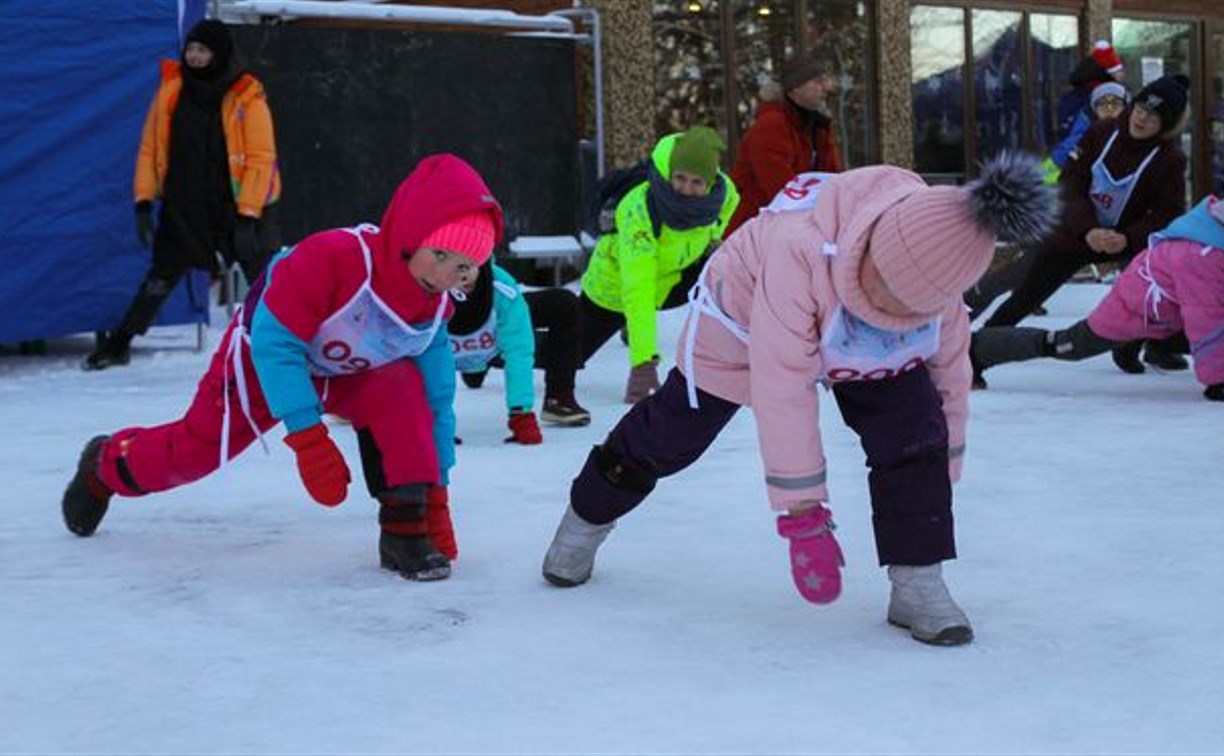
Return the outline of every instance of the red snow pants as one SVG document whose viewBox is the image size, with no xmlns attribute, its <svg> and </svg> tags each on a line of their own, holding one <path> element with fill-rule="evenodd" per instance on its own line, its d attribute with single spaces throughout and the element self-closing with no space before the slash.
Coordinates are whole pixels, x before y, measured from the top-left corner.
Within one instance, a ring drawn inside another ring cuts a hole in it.
<svg viewBox="0 0 1224 756">
<path fill-rule="evenodd" d="M 268 408 L 246 344 L 240 349 L 251 423 L 242 410 L 230 347 L 235 335 L 235 323 L 231 323 L 220 343 L 183 418 L 151 428 L 131 427 L 114 432 L 103 448 L 98 473 L 104 484 L 121 496 L 136 496 L 171 489 L 203 478 L 220 467 L 225 408 L 229 407 L 228 458 L 233 459 L 257 439 L 252 422 L 262 434 L 278 424 Z M 432 433 L 432 413 L 427 401 L 423 379 L 414 361 L 405 359 L 365 372 L 327 379 L 314 378 L 317 391 L 324 396 L 324 411 L 350 421 L 355 429 L 368 433 L 377 447 L 383 484 L 388 488 L 409 483 L 436 484 L 440 479 L 440 470 Z"/>
</svg>

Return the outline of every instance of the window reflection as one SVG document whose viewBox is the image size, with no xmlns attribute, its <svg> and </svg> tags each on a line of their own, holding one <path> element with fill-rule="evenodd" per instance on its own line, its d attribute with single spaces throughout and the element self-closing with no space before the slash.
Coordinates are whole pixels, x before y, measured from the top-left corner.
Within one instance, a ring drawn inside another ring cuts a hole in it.
<svg viewBox="0 0 1224 756">
<path fill-rule="evenodd" d="M 964 87 L 963 68 L 965 57 L 964 32 L 964 13 L 961 9 L 924 6 L 916 6 L 911 9 L 911 31 L 912 81 L 915 165 L 917 170 L 925 174 L 944 174 L 953 179 L 965 172 L 964 137 Z"/>
<path fill-rule="evenodd" d="M 784 2 L 758 4 L 736 2 L 733 15 L 735 52 L 735 74 L 739 96 L 736 106 L 737 133 L 741 134 L 747 129 L 759 102 L 761 89 L 777 76 L 784 61 L 796 52 L 796 34 L 797 20 L 791 12 L 792 4 Z"/>
<path fill-rule="evenodd" d="M 1212 146 L 1211 175 L 1210 190 L 1218 196 L 1224 197 L 1224 33 L 1213 33 L 1210 39 L 1213 54 L 1211 59 L 1216 62 L 1216 69 L 1211 73 L 1210 80 L 1208 110 L 1209 138 Z"/>
<path fill-rule="evenodd" d="M 1020 33 L 1021 13 L 1012 12 L 974 10 L 972 14 L 976 135 L 975 154 L 979 161 L 994 155 L 1004 149 L 1017 149 L 1023 145 L 1023 129 L 1021 43 Z"/>
<path fill-rule="evenodd" d="M 1044 155 L 1056 141 L 1055 108 L 1069 75 L 1079 59 L 1078 19 L 1072 14 L 1055 14 L 917 5 L 910 8 L 915 166 L 931 181 L 959 181 L 973 171 L 973 165 L 1006 149 L 1020 149 Z M 972 107 L 968 112 L 964 93 L 967 64 L 971 63 Z M 966 50 L 966 34 L 972 39 Z"/>
<path fill-rule="evenodd" d="M 1032 46 L 1032 63 L 1029 68 L 1032 73 L 1033 111 L 1030 129 L 1032 145 L 1039 154 L 1046 154 L 1057 142 L 1056 104 L 1081 56 L 1078 47 L 1078 23 L 1074 17 L 1048 14 L 1032 14 L 1029 21 Z"/>
<path fill-rule="evenodd" d="M 653 7 L 653 26 L 655 49 L 655 89 L 657 97 L 654 131 L 660 135 L 689 128 L 694 125 L 708 125 L 725 134 L 723 59 L 720 44 L 720 17 L 718 0 L 696 0 L 664 1 L 656 0 Z"/>
<path fill-rule="evenodd" d="M 852 0 L 807 0 L 805 4 L 805 49 L 828 62 L 837 79 L 837 90 L 829 96 L 830 115 L 834 121 L 834 133 L 846 167 L 867 165 L 875 151 L 873 121 L 873 104 L 870 92 L 870 82 L 874 79 L 871 64 L 872 34 L 871 23 L 865 3 Z"/>
</svg>

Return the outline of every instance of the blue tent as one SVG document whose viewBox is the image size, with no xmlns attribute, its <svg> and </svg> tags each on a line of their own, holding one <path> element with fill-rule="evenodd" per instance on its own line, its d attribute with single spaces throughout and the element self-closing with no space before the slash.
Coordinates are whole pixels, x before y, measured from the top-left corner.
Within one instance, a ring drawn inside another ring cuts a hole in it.
<svg viewBox="0 0 1224 756">
<path fill-rule="evenodd" d="M 178 56 L 184 32 L 203 16 L 204 0 L 125 0 L 106 4 L 36 0 L 5 0 L 0 10 L 0 184 L 0 344 L 113 328 L 120 321 L 150 263 L 150 254 L 136 243 L 131 178 L 144 116 L 158 83 L 158 59 Z M 164 307 L 159 324 L 208 322 L 208 276 L 198 271 L 184 281 Z"/>
</svg>

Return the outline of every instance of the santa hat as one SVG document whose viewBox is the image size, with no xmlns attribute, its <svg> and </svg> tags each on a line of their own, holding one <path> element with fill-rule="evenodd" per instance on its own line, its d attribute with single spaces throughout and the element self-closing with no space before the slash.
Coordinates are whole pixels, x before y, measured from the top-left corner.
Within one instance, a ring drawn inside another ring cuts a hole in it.
<svg viewBox="0 0 1224 756">
<path fill-rule="evenodd" d="M 1098 65 L 1104 70 L 1111 75 L 1119 71 L 1124 67 L 1121 58 L 1109 42 L 1105 40 L 1099 40 L 1094 43 L 1091 56 Z"/>
</svg>

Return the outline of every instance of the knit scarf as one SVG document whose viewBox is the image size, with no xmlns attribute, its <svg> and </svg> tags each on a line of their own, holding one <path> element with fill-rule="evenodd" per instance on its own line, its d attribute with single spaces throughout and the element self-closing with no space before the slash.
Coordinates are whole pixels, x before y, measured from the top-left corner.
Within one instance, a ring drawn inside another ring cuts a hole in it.
<svg viewBox="0 0 1224 756">
<path fill-rule="evenodd" d="M 711 190 L 704 195 L 693 197 L 682 195 L 675 191 L 668 180 L 661 175 L 656 166 L 652 163 L 649 169 L 649 188 L 647 194 L 647 202 L 651 217 L 667 227 L 677 231 L 682 231 L 709 225 L 716 223 L 725 200 L 727 188 L 725 178 L 719 173 Z"/>
</svg>

